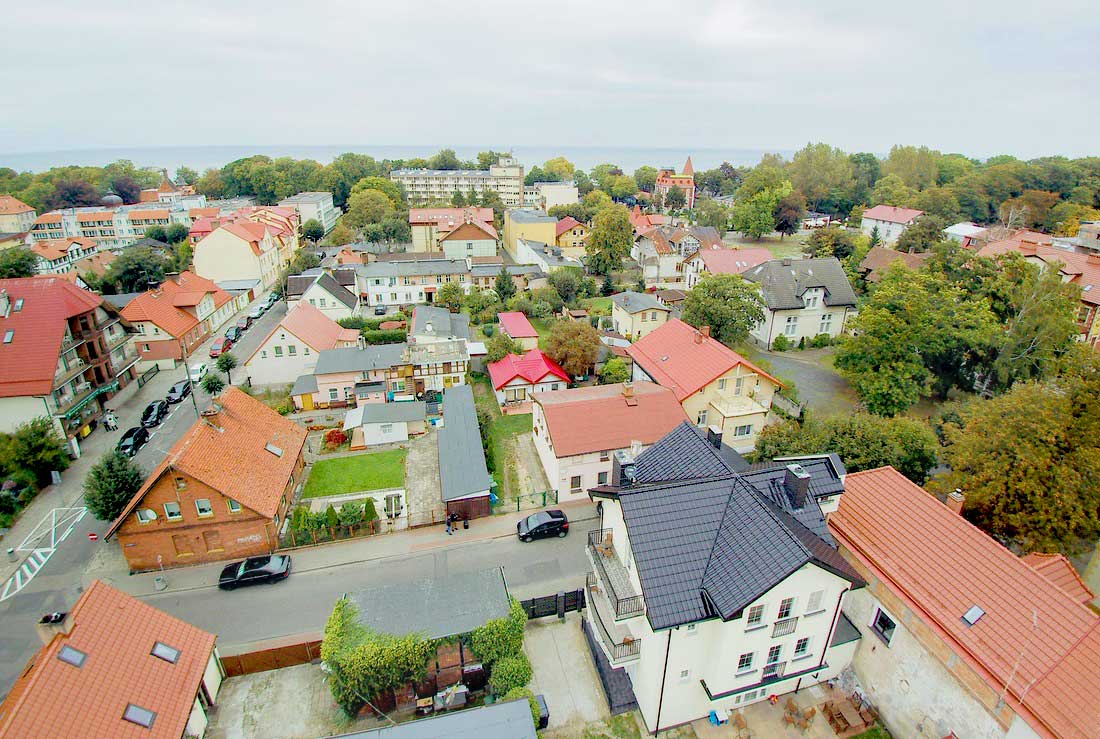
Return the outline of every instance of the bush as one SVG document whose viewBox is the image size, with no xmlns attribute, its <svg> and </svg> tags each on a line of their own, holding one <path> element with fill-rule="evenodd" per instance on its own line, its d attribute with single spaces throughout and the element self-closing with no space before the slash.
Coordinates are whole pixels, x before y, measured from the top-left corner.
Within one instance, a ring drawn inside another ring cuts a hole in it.
<svg viewBox="0 0 1100 739">
<path fill-rule="evenodd" d="M 554 312 L 551 306 L 551 304 L 543 300 L 540 299 L 535 301 L 532 307 L 532 317 L 545 319 L 550 317 Z"/>
<path fill-rule="evenodd" d="M 343 504 L 337 513 L 338 519 L 341 526 L 351 526 L 359 524 L 363 521 L 363 505 L 355 502 L 348 502 Z"/>
<path fill-rule="evenodd" d="M 495 320 L 495 315 L 492 320 L 483 320 L 484 326 L 483 324 L 482 330 L 483 334 L 488 337 L 492 337 L 494 335 L 496 328 L 492 321 Z"/>
<path fill-rule="evenodd" d="M 821 348 L 830 346 L 833 342 L 829 334 L 819 334 L 814 336 L 809 343 L 809 348 Z"/>
<path fill-rule="evenodd" d="M 530 681 L 532 677 L 532 667 L 527 657 L 522 651 L 511 656 L 503 658 L 493 665 L 489 682 L 491 689 L 495 695 L 504 695 L 517 688 L 525 687 Z"/>
<path fill-rule="evenodd" d="M 341 327 L 359 330 L 366 328 L 368 323 L 367 319 L 357 316 L 353 316 L 340 319 L 337 322 Z"/>
<path fill-rule="evenodd" d="M 308 506 L 298 506 L 293 511 L 291 515 L 291 527 L 294 532 L 300 534 L 306 533 L 316 528 L 315 523 L 315 518 Z"/>
<path fill-rule="evenodd" d="M 325 433 L 325 445 L 331 447 L 337 447 L 347 442 L 347 435 L 340 429 L 332 429 Z"/>
<path fill-rule="evenodd" d="M 145 475 L 132 459 L 115 450 L 110 450 L 90 469 L 84 483 L 85 500 L 89 510 L 100 520 L 112 521 L 120 515 L 133 496 L 141 488 Z"/>
<path fill-rule="evenodd" d="M 801 337 L 798 343 L 798 349 L 803 351 L 806 347 L 806 341 L 805 336 Z"/>
<path fill-rule="evenodd" d="M 541 713 L 539 705 L 535 698 L 534 693 L 529 689 L 525 687 L 515 688 L 510 690 L 503 696 L 502 701 L 509 701 L 522 698 L 526 698 L 529 702 L 532 714 L 532 718 L 536 728 L 540 722 Z"/>
<path fill-rule="evenodd" d="M 334 528 L 340 524 L 338 513 L 332 504 L 329 504 L 324 513 L 324 522 L 327 527 Z"/>
<path fill-rule="evenodd" d="M 378 330 L 362 329 L 361 335 L 367 344 L 371 345 L 399 343 L 403 342 L 408 337 L 404 329 Z"/>
<path fill-rule="evenodd" d="M 474 652 L 485 664 L 490 665 L 507 658 L 522 653 L 523 637 L 527 619 L 527 615 L 517 599 L 511 597 L 509 615 L 505 617 L 491 620 L 473 631 L 470 636 L 470 645 Z"/>
<path fill-rule="evenodd" d="M 772 350 L 781 352 L 786 351 L 791 348 L 791 342 L 786 336 L 781 334 L 773 339 L 772 346 Z"/>
<path fill-rule="evenodd" d="M 378 514 L 376 510 L 375 501 L 371 498 L 366 498 L 363 505 L 363 511 L 362 520 L 364 523 L 371 522 L 379 518 Z"/>
</svg>

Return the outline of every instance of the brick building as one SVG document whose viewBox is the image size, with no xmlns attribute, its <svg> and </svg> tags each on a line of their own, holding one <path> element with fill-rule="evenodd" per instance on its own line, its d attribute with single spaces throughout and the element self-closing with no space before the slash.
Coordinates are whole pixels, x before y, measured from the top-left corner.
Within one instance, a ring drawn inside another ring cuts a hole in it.
<svg viewBox="0 0 1100 739">
<path fill-rule="evenodd" d="M 685 198 L 685 207 L 689 209 L 693 208 L 695 203 L 696 187 L 694 181 L 694 172 L 691 158 L 687 157 L 682 173 L 677 173 L 671 168 L 663 168 L 659 171 L 654 188 L 654 195 L 664 201 L 672 188 L 678 188 L 683 191 Z"/>
<path fill-rule="evenodd" d="M 213 402 L 145 482 L 107 533 L 107 538 L 117 537 L 132 572 L 268 554 L 277 549 L 279 532 L 303 474 L 303 449 L 307 431 L 234 387 L 229 387 Z"/>
</svg>

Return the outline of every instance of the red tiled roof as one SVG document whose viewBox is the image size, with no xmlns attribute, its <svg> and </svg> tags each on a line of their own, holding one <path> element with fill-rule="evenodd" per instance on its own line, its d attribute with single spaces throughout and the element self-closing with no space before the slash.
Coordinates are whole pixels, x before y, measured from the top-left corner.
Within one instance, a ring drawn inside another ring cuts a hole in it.
<svg viewBox="0 0 1100 739">
<path fill-rule="evenodd" d="M 932 252 L 922 253 L 911 253 L 901 252 L 882 246 L 874 246 L 868 252 L 863 261 L 859 264 L 859 269 L 867 271 L 866 279 L 870 282 L 876 282 L 880 280 L 886 270 L 896 261 L 901 261 L 908 269 L 916 271 L 932 256 Z"/>
<path fill-rule="evenodd" d="M 252 355 L 246 360 L 246 364 L 251 361 L 276 331 L 282 330 L 291 333 L 316 352 L 356 344 L 359 334 L 357 330 L 344 328 L 308 302 L 299 301 L 258 345 Z"/>
<path fill-rule="evenodd" d="M 203 218 L 214 218 L 218 216 L 220 212 L 220 209 L 216 207 L 197 207 L 195 208 L 190 208 L 188 212 L 190 218 L 194 219 Z"/>
<path fill-rule="evenodd" d="M 73 622 L 68 634 L 58 634 L 36 654 L 33 666 L 19 678 L 0 708 L 0 735 L 11 737 L 115 737 L 122 739 L 147 737 L 176 739 L 183 735 L 205 671 L 215 645 L 215 635 L 199 629 L 96 579 L 77 601 L 69 615 Z M 150 729 L 122 719 L 128 704 L 133 704 L 157 714 Z M 76 649 L 87 656 L 80 668 L 59 660 L 58 656 L 64 646 Z M 180 651 L 174 664 L 151 654 L 156 641 Z"/>
<path fill-rule="evenodd" d="M 685 412 L 671 390 L 649 382 L 633 383 L 633 403 L 624 396 L 622 384 L 599 385 L 549 392 L 536 393 L 532 397 L 542 408 L 555 455 L 560 458 L 598 451 L 628 448 L 634 440 L 646 445 L 654 443 L 687 419 Z"/>
<path fill-rule="evenodd" d="M 627 348 L 628 353 L 657 383 L 674 390 L 678 401 L 682 401 L 738 365 L 742 365 L 751 371 L 782 386 L 779 380 L 713 338 L 704 336 L 698 344 L 695 339 L 701 334 L 695 328 L 678 319 L 671 319 Z"/>
<path fill-rule="evenodd" d="M 665 222 L 665 216 L 660 214 L 646 214 L 642 213 L 641 207 L 637 204 L 630 215 L 630 220 L 634 228 L 637 235 L 643 235 L 654 227 L 661 225 Z"/>
<path fill-rule="evenodd" d="M 1043 737 L 1095 737 L 1100 715 L 1100 618 L 1058 586 L 891 467 L 848 474 L 839 508 L 829 519 L 829 527 L 848 553 L 869 569 L 998 693 L 1005 691 L 1008 704 Z M 986 613 L 971 627 L 961 617 L 975 604 Z"/>
<path fill-rule="evenodd" d="M 525 314 L 521 312 L 503 312 L 498 314 L 498 319 L 501 328 L 513 339 L 526 338 L 536 338 L 540 335 L 530 322 Z"/>
<path fill-rule="evenodd" d="M 199 324 L 197 318 L 181 308 L 197 305 L 208 292 L 213 295 L 215 308 L 220 307 L 233 298 L 230 294 L 217 287 L 213 282 L 190 271 L 185 271 L 174 277 L 167 279 L 156 289 L 147 291 L 131 300 L 122 310 L 122 316 L 132 322 L 151 322 L 173 337 L 180 338 Z"/>
<path fill-rule="evenodd" d="M 113 221 L 114 215 L 114 211 L 84 211 L 76 213 L 76 218 L 78 222 L 109 221 Z"/>
<path fill-rule="evenodd" d="M 115 261 L 116 257 L 111 251 L 101 251 L 84 258 L 74 263 L 73 268 L 74 272 L 81 275 L 90 273 L 99 276 L 105 274 L 111 263 Z"/>
<path fill-rule="evenodd" d="M 255 255 L 260 255 L 262 251 L 260 244 L 267 230 L 267 225 L 250 221 L 235 221 L 230 223 L 222 224 L 219 228 L 240 238 L 250 244 Z"/>
<path fill-rule="evenodd" d="M 1064 555 L 1057 553 L 1036 553 L 1027 554 L 1022 559 L 1026 563 L 1079 602 L 1087 604 L 1095 598 L 1094 593 L 1086 585 L 1071 562 Z"/>
<path fill-rule="evenodd" d="M 440 238 L 440 241 L 465 239 L 474 240 L 497 239 L 497 234 L 495 228 L 490 224 L 474 221 L 467 223 L 464 222 L 457 225 L 445 235 Z"/>
<path fill-rule="evenodd" d="M 73 245 L 77 244 L 83 249 L 98 249 L 97 243 L 94 239 L 83 237 L 72 237 L 59 239 L 35 241 L 30 247 L 33 252 L 44 259 L 51 261 L 64 258 Z"/>
<path fill-rule="evenodd" d="M 568 374 L 553 360 L 539 349 L 533 349 L 521 356 L 510 354 L 498 361 L 489 364 L 488 369 L 494 389 L 500 389 L 516 378 L 520 378 L 532 384 L 536 384 L 542 381 L 549 375 L 555 376 L 566 382 L 570 381 Z"/>
<path fill-rule="evenodd" d="M 211 409 L 192 425 L 148 478 L 107 532 L 109 538 L 133 511 L 156 481 L 170 468 L 191 476 L 263 516 L 271 519 L 279 510 L 282 498 L 305 442 L 307 430 L 235 387 L 230 386 L 216 399 L 211 402 Z M 268 445 L 281 450 L 281 457 L 268 450 Z"/>
<path fill-rule="evenodd" d="M 558 221 L 556 228 L 556 237 L 559 237 L 566 232 L 578 226 L 588 228 L 571 216 L 568 216 Z"/>
<path fill-rule="evenodd" d="M 449 224 L 456 224 L 464 222 L 468 217 L 473 220 L 491 224 L 494 222 L 494 213 L 492 208 L 414 208 L 409 211 L 409 225 L 423 225 L 431 223 L 436 223 L 437 227 Z"/>
<path fill-rule="evenodd" d="M 37 224 L 47 224 L 62 223 L 62 214 L 58 212 L 50 212 L 38 216 L 34 223 Z"/>
<path fill-rule="evenodd" d="M 52 390 L 60 349 L 67 325 L 67 319 L 93 310 L 101 305 L 102 297 L 81 289 L 71 282 L 51 275 L 27 278 L 0 279 L 0 290 L 6 291 L 11 302 L 8 317 L 0 317 L 0 337 L 12 331 L 12 341 L 0 344 L 0 397 L 16 397 L 49 394 Z M 20 310 L 15 310 L 16 300 L 23 300 Z"/>
<path fill-rule="evenodd" d="M 767 248 L 754 248 L 734 249 L 720 248 L 703 248 L 686 258 L 685 261 L 698 257 L 703 263 L 706 271 L 712 274 L 740 274 L 773 258 L 772 254 Z"/>
<path fill-rule="evenodd" d="M 1050 266 L 1061 264 L 1060 271 L 1069 277 L 1069 282 L 1080 286 L 1082 291 L 1081 298 L 1082 302 L 1095 305 L 1100 303 L 1100 255 L 1079 253 L 1062 249 L 1033 241 L 1021 240 L 1018 234 L 1015 238 L 988 243 L 977 252 L 979 256 L 992 258 L 1014 250 L 1029 259 L 1037 259 Z"/>
<path fill-rule="evenodd" d="M 864 211 L 863 218 L 901 224 L 907 224 L 919 216 L 923 215 L 924 211 L 915 209 L 898 207 L 887 205 L 878 205 Z"/>
<path fill-rule="evenodd" d="M 131 222 L 168 219 L 171 215 L 168 209 L 137 209 L 129 212 Z"/>
<path fill-rule="evenodd" d="M 34 211 L 32 207 L 10 195 L 0 195 L 0 215 L 14 215 Z"/>
</svg>

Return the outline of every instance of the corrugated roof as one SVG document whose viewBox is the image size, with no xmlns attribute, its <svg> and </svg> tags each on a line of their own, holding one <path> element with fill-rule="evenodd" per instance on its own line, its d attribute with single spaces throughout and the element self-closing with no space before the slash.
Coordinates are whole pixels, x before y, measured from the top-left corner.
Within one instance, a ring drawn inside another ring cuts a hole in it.
<svg viewBox="0 0 1100 739">
<path fill-rule="evenodd" d="M 408 345 L 404 343 L 369 345 L 364 348 L 353 347 L 329 349 L 320 352 L 314 374 L 320 375 L 344 372 L 367 371 L 392 367 L 403 364 Z"/>
<path fill-rule="evenodd" d="M 521 699 L 484 705 L 479 707 L 443 713 L 382 728 L 342 735 L 340 739 L 458 739 L 536 739 L 537 733 L 532 719 L 528 699 Z"/>
<path fill-rule="evenodd" d="M 445 390 L 443 404 L 443 426 L 437 433 L 441 494 L 444 502 L 487 493 L 494 484 L 487 470 L 472 391 L 470 385 L 458 385 Z"/>
<path fill-rule="evenodd" d="M 366 403 L 348 411 L 345 416 L 343 427 L 344 431 L 368 424 L 404 422 L 426 419 L 426 403 L 422 401 L 402 401 L 400 402 Z"/>
</svg>

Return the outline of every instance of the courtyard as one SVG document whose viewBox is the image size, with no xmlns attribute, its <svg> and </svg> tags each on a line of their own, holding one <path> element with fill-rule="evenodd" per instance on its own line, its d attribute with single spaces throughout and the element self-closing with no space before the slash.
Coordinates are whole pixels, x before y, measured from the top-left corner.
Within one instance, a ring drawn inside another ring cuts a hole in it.
<svg viewBox="0 0 1100 739">
<path fill-rule="evenodd" d="M 353 455 L 320 460 L 313 464 L 303 494 L 303 498 L 324 497 L 378 489 L 404 488 L 405 482 L 405 462 L 408 451 L 402 448 L 380 452 Z"/>
</svg>

